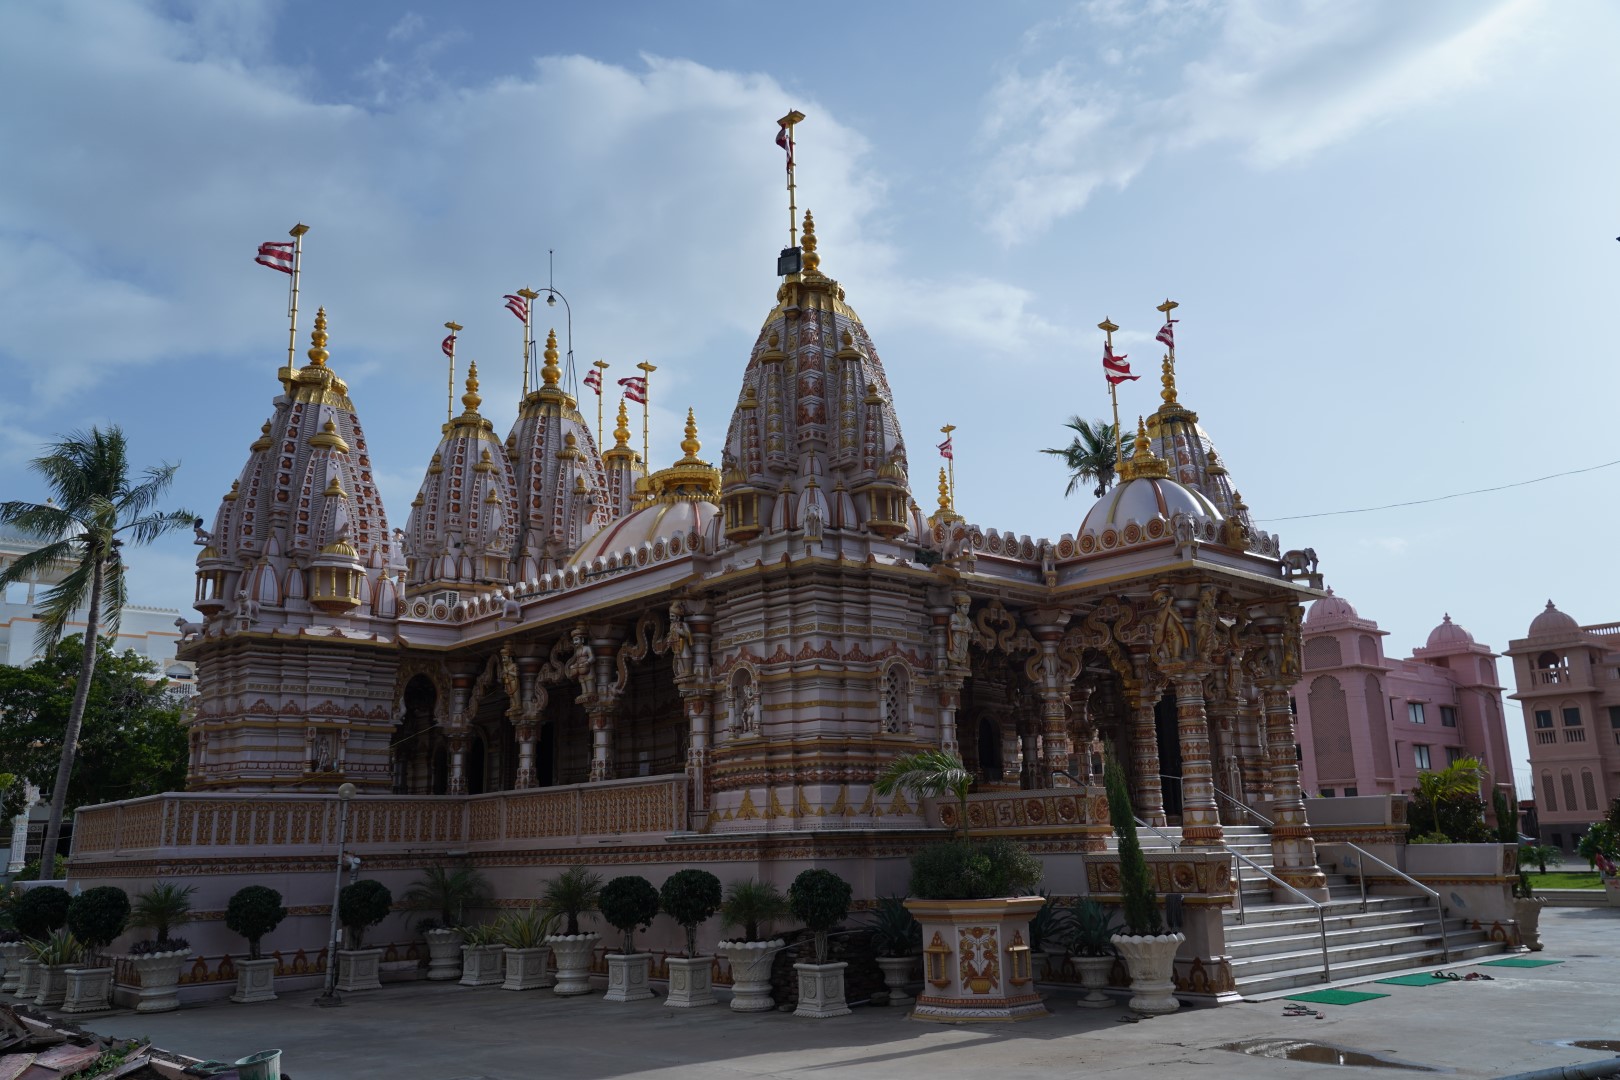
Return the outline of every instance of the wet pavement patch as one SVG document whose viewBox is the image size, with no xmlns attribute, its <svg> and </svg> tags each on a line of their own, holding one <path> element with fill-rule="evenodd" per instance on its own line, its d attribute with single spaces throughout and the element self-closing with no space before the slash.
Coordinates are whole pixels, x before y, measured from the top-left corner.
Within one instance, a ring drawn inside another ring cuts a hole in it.
<svg viewBox="0 0 1620 1080">
<path fill-rule="evenodd" d="M 1444 1070 L 1404 1062 L 1374 1054 L 1307 1040 L 1261 1038 L 1244 1040 L 1220 1045 L 1216 1048 L 1261 1058 L 1296 1061 L 1318 1064 L 1398 1069 L 1412 1071 L 1439 1072 Z"/>
</svg>

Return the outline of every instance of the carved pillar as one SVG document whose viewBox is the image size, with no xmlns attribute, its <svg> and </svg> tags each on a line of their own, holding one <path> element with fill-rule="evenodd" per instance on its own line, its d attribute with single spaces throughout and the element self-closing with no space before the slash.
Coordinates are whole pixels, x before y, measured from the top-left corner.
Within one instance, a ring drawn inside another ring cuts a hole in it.
<svg viewBox="0 0 1620 1080">
<path fill-rule="evenodd" d="M 1237 826 L 1248 824 L 1247 817 L 1237 805 L 1243 801 L 1243 779 L 1238 764 L 1238 734 L 1235 721 L 1237 702 L 1229 698 L 1206 703 L 1210 719 L 1211 754 L 1215 769 L 1215 783 L 1217 808 L 1222 825 Z"/>
<path fill-rule="evenodd" d="M 535 788 L 538 784 L 535 762 L 536 739 L 540 716 L 546 696 L 543 687 L 537 695 L 535 684 L 542 659 L 534 656 L 517 657 L 520 687 L 518 700 L 510 702 L 507 713 L 513 723 L 519 758 L 514 787 L 519 790 Z"/>
<path fill-rule="evenodd" d="M 1261 702 L 1257 689 L 1250 685 L 1245 687 L 1237 705 L 1238 755 L 1244 792 L 1265 796 L 1271 793 L 1268 746 Z"/>
<path fill-rule="evenodd" d="M 1134 712 L 1130 728 L 1131 757 L 1135 781 L 1136 812 L 1141 819 L 1154 826 L 1163 827 L 1168 824 L 1163 803 L 1155 717 L 1155 708 L 1159 695 L 1159 685 L 1154 679 L 1144 679 L 1139 682 L 1132 695 Z"/>
<path fill-rule="evenodd" d="M 1070 767 L 1072 748 L 1068 728 L 1068 697 L 1064 666 L 1058 652 L 1064 628 L 1070 617 L 1070 613 L 1040 608 L 1026 618 L 1041 649 L 1039 668 L 1041 757 L 1037 787 L 1071 786 L 1072 782 L 1064 774 Z"/>
<path fill-rule="evenodd" d="M 1224 840 L 1214 793 L 1210 737 L 1201 674 L 1195 671 L 1181 671 L 1174 678 L 1178 723 L 1178 735 L 1182 761 L 1182 836 L 1185 847 L 1222 847 Z"/>
<path fill-rule="evenodd" d="M 691 666 L 682 672 L 679 668 L 677 681 L 689 723 L 689 737 L 686 766 L 686 773 L 689 779 L 689 810 L 694 828 L 701 823 L 709 806 L 708 775 L 712 722 L 714 688 L 708 681 L 711 660 L 712 614 L 705 605 L 693 604 L 687 624 L 691 632 Z"/>
<path fill-rule="evenodd" d="M 941 749 L 951 753 L 959 753 L 956 724 L 956 718 L 961 702 L 961 680 L 955 680 L 941 688 L 939 693 L 940 719 L 939 742 Z"/>
<path fill-rule="evenodd" d="M 1041 719 L 1039 713 L 1032 709 L 1017 718 L 1021 736 L 1020 788 L 1026 790 L 1043 788 L 1045 771 L 1042 755 Z"/>
<path fill-rule="evenodd" d="M 592 736 L 592 752 L 589 781 L 596 782 L 612 779 L 614 774 L 613 735 L 614 720 L 618 704 L 616 687 L 614 658 L 619 642 L 605 634 L 598 634 L 590 641 L 594 654 L 594 681 L 587 692 L 581 695 L 581 702 L 585 707 Z M 582 686 L 587 676 L 581 674 Z"/>
<path fill-rule="evenodd" d="M 940 711 L 938 738 L 940 749 L 960 755 L 956 718 L 961 702 L 961 690 L 969 671 L 966 662 L 966 655 L 959 649 L 962 661 L 958 663 L 950 648 L 950 618 L 955 609 L 948 603 L 934 603 L 928 610 L 931 618 L 936 670 L 939 674 L 937 681 Z"/>
<path fill-rule="evenodd" d="M 1274 822 L 1271 834 L 1274 870 L 1281 879 L 1319 900 L 1327 898 L 1325 876 L 1317 864 L 1314 844 L 1301 794 L 1299 772 L 1295 748 L 1294 718 L 1289 706 L 1290 681 L 1266 683 L 1263 688 L 1263 707 L 1267 728 L 1273 798 L 1272 811 Z"/>
<path fill-rule="evenodd" d="M 1091 784 L 1091 746 L 1094 736 L 1094 726 L 1089 710 L 1090 699 L 1094 691 L 1088 684 L 1074 688 L 1070 695 L 1071 722 L 1071 752 L 1068 770 L 1084 784 Z"/>
<path fill-rule="evenodd" d="M 458 731 L 447 736 L 447 744 L 449 752 L 449 763 L 447 787 L 447 793 L 451 795 L 467 795 L 467 784 L 465 772 L 465 754 L 468 737 L 465 732 Z"/>
<path fill-rule="evenodd" d="M 592 736 L 592 752 L 589 776 L 590 783 L 613 779 L 613 767 L 612 742 L 614 705 L 610 704 L 595 703 L 586 709 Z"/>
<path fill-rule="evenodd" d="M 518 790 L 536 788 L 538 783 L 535 767 L 535 749 L 537 724 L 526 721 L 515 724 L 514 729 L 519 757 L 514 786 Z"/>
</svg>

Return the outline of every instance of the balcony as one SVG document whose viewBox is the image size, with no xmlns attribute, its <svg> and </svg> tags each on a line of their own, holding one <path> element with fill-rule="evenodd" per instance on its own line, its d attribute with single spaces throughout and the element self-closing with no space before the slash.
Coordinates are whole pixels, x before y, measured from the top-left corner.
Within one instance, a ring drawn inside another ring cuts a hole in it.
<svg viewBox="0 0 1620 1080">
<path fill-rule="evenodd" d="M 1564 731 L 1564 741 L 1567 743 L 1583 743 L 1586 741 L 1584 728 L 1566 728 Z"/>
</svg>

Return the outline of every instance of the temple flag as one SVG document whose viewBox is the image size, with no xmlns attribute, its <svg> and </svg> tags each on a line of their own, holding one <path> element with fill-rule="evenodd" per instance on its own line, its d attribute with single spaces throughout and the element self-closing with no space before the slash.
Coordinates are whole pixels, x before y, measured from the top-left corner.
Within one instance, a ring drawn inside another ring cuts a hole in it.
<svg viewBox="0 0 1620 1080">
<path fill-rule="evenodd" d="M 266 242 L 260 244 L 254 262 L 291 275 L 294 267 L 294 244 L 282 242 Z"/>
<path fill-rule="evenodd" d="M 618 380 L 618 385 L 624 388 L 624 396 L 630 401 L 645 405 L 647 401 L 647 383 L 645 377 L 626 377 Z"/>
<path fill-rule="evenodd" d="M 454 357 L 454 345 L 456 338 L 456 334 L 452 333 L 443 340 L 441 347 L 444 354 L 448 357 Z"/>
<path fill-rule="evenodd" d="M 1180 320 L 1168 319 L 1156 336 L 1156 340 L 1173 350 L 1175 346 L 1173 328 L 1173 324 Z"/>
<path fill-rule="evenodd" d="M 584 384 L 589 387 L 600 397 L 602 392 L 601 383 L 601 374 L 600 369 L 593 368 L 583 379 Z"/>
<path fill-rule="evenodd" d="M 954 460 L 954 455 L 952 441 L 953 436 L 947 435 L 946 439 L 936 446 L 942 457 L 949 460 Z"/>
<path fill-rule="evenodd" d="M 512 294 L 506 294 L 503 298 L 506 302 L 505 306 L 519 319 L 526 322 L 528 317 L 528 304 L 524 297 Z"/>
<path fill-rule="evenodd" d="M 1127 358 L 1124 354 L 1114 355 L 1106 345 L 1103 360 L 1105 372 L 1105 377 L 1110 384 L 1115 385 L 1123 381 L 1139 379 L 1141 377 L 1131 374 L 1129 365 L 1125 362 Z"/>
<path fill-rule="evenodd" d="M 791 173 L 794 166 L 794 147 L 791 129 L 787 123 L 781 123 L 775 143 L 786 152 L 786 168 Z"/>
</svg>

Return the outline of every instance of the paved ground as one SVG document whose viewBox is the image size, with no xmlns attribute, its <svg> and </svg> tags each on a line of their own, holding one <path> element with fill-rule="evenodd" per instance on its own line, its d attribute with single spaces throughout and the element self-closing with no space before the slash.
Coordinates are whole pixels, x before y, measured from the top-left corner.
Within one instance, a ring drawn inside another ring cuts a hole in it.
<svg viewBox="0 0 1620 1080">
<path fill-rule="evenodd" d="M 1542 919 L 1543 957 L 1564 963 L 1533 969 L 1457 967 L 1491 973 L 1493 980 L 1417 987 L 1365 985 L 1389 997 L 1351 1006 L 1319 1006 L 1326 1019 L 1284 1017 L 1282 999 L 1181 1012 L 1132 1024 L 1119 1022 L 1126 1009 L 1082 1010 L 1072 996 L 1054 995 L 1048 1019 L 1004 1027 L 946 1026 L 909 1021 L 900 1010 L 864 1007 L 843 1018 L 812 1022 L 781 1013 L 743 1015 L 722 1007 L 672 1011 L 660 1000 L 611 1006 L 598 995 L 563 999 L 544 991 L 517 993 L 418 981 L 347 996 L 344 1008 L 325 1010 L 311 1006 L 312 991 L 262 1006 L 213 1005 L 153 1016 L 119 1013 L 88 1024 L 95 1031 L 123 1036 L 146 1035 L 163 1047 L 198 1056 L 228 1059 L 277 1046 L 291 1080 L 521 1080 L 538 1077 L 578 1080 L 615 1077 L 697 1078 L 880 1077 L 890 1080 L 942 1080 L 993 1076 L 1001 1080 L 1111 1072 L 1134 1077 L 1150 1067 L 1155 1080 L 1238 1075 L 1248 1078 L 1355 1075 L 1363 1069 L 1243 1056 L 1221 1045 L 1247 1039 L 1303 1039 L 1443 1069 L 1464 1077 L 1490 1077 L 1615 1057 L 1620 1050 L 1587 1050 L 1559 1044 L 1576 1039 L 1620 1040 L 1620 908 L 1546 909 Z"/>
</svg>

